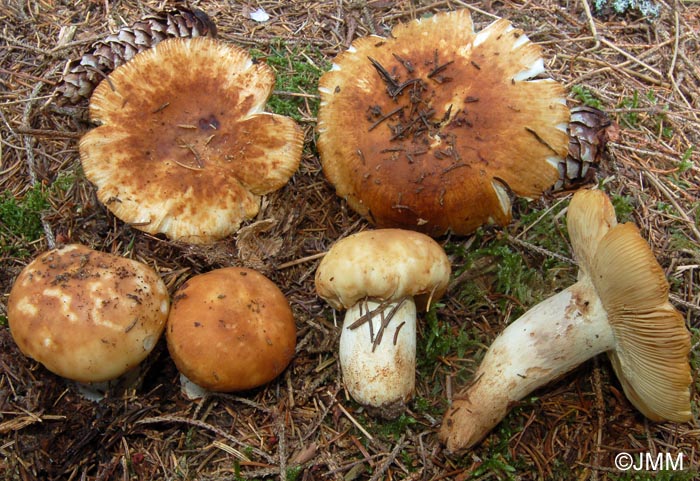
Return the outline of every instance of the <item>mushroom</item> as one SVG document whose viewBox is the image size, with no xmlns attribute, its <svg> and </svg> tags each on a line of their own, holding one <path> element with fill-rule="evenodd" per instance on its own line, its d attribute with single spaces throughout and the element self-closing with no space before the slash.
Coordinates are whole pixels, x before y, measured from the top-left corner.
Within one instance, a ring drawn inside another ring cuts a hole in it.
<svg viewBox="0 0 700 481">
<path fill-rule="evenodd" d="M 336 310 L 347 309 L 340 336 L 339 359 L 345 386 L 351 397 L 378 415 L 389 418 L 398 416 L 412 396 L 415 384 L 416 348 L 416 305 L 425 310 L 445 292 L 450 276 L 450 263 L 442 247 L 429 237 L 418 232 L 396 229 L 380 229 L 353 234 L 335 243 L 318 266 L 315 277 L 316 292 Z"/>
<path fill-rule="evenodd" d="M 490 346 L 470 384 L 456 396 L 445 415 L 439 436 L 451 452 L 469 448 L 479 441 L 504 417 L 511 406 L 529 393 L 564 374 L 586 360 L 603 352 L 607 353 L 628 399 L 643 415 L 654 421 L 667 420 L 681 423 L 690 419 L 690 369 L 688 360 L 690 337 L 682 316 L 668 301 L 669 287 L 663 271 L 634 224 L 617 224 L 613 207 L 607 196 L 600 191 L 582 190 L 575 193 L 568 209 L 567 224 L 573 250 L 580 270 L 575 284 L 537 305 L 507 327 Z"/>
<path fill-rule="evenodd" d="M 476 34 L 468 10 L 457 10 L 395 26 L 388 38 L 373 36 L 356 39 L 348 50 L 337 56 L 332 67 L 318 82 L 321 101 L 318 117 L 318 148 L 325 176 L 350 206 L 376 226 L 410 229 L 437 236 L 449 231 L 466 235 L 485 223 L 507 224 L 511 217 L 511 194 L 535 199 L 559 179 L 558 165 L 566 156 L 568 145 L 567 125 L 569 116 L 564 88 L 552 79 L 542 77 L 545 70 L 540 48 L 506 20 L 498 20 Z"/>
<path fill-rule="evenodd" d="M 166 329 L 166 336 L 169 353 L 182 376 L 184 394 L 191 398 L 200 397 L 202 391 L 228 392 L 252 389 L 270 382 L 286 369 L 295 353 L 296 339 L 296 326 L 289 303 L 278 287 L 262 274 L 247 268 L 229 267 L 215 270 L 189 278 L 175 293 Z"/>
<path fill-rule="evenodd" d="M 122 257 L 97 251 L 79 244 L 72 244 L 43 253 L 27 265 L 14 282 L 8 301 L 8 321 L 11 334 L 21 352 L 42 364 L 50 371 L 60 376 L 83 383 L 100 383 L 116 379 L 139 365 L 154 348 L 164 328 L 169 308 L 169 296 L 165 285 L 155 271 L 143 263 Z"/>
<path fill-rule="evenodd" d="M 172 239 L 193 243 L 207 243 L 221 239 L 237 230 L 241 222 L 257 215 L 261 196 L 281 188 L 299 167 L 304 134 L 292 119 L 262 111 L 274 85 L 274 73 L 265 63 L 253 61 L 243 49 L 206 37 L 190 39 L 179 38 L 165 40 L 119 67 L 97 87 L 90 101 L 91 119 L 102 124 L 84 135 L 80 142 L 81 161 L 87 178 L 97 186 L 97 196 L 117 217 L 139 229 L 152 234 L 163 233 Z"/>
</svg>

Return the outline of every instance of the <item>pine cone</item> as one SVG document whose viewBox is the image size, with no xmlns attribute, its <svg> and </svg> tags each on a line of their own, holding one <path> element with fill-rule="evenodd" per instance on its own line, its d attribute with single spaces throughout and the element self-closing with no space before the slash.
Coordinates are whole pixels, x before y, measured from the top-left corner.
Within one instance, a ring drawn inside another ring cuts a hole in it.
<svg viewBox="0 0 700 481">
<path fill-rule="evenodd" d="M 610 128 L 612 123 L 607 114 L 599 109 L 587 106 L 572 107 L 570 121 L 568 126 L 569 136 L 569 151 L 566 159 L 558 164 L 560 178 L 551 190 L 552 192 L 575 189 L 592 180 L 605 149 L 606 144 L 609 139 Z"/>
<path fill-rule="evenodd" d="M 75 104 L 85 99 L 89 99 L 95 87 L 112 71 L 132 58 L 138 53 L 151 47 L 166 38 L 207 36 L 216 37 L 216 27 L 212 20 L 201 10 L 180 8 L 146 17 L 92 44 L 89 51 L 79 60 L 72 60 L 67 63 L 63 77 L 56 89 L 61 102 Z"/>
</svg>

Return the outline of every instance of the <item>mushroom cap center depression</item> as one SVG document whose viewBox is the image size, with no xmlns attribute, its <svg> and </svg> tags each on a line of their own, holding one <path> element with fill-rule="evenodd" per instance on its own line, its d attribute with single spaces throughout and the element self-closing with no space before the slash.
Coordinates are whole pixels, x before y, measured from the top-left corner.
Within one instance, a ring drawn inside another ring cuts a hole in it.
<svg viewBox="0 0 700 481">
<path fill-rule="evenodd" d="M 110 123 L 117 125 L 137 125 L 138 129 L 122 141 L 122 147 L 137 156 L 146 172 L 165 170 L 176 177 L 190 175 L 202 170 L 214 171 L 226 179 L 247 157 L 257 158 L 265 154 L 255 143 L 261 135 L 267 134 L 265 129 L 253 129 L 254 125 L 238 125 L 239 120 L 248 115 L 254 100 L 251 96 L 239 100 L 240 92 L 220 89 L 216 79 L 201 78 L 196 88 L 211 94 L 194 97 L 190 95 L 175 95 L 171 92 L 192 90 L 193 85 L 173 79 L 171 89 L 155 91 L 152 97 L 130 98 L 129 103 L 140 102 L 120 114 L 125 118 L 119 119 L 120 113 L 114 113 Z M 263 145 L 275 145 L 274 139 L 270 138 Z M 279 146 L 284 145 L 284 138 L 278 138 Z M 206 178 L 212 179 L 211 172 Z M 251 163 L 244 168 L 252 168 Z"/>
</svg>

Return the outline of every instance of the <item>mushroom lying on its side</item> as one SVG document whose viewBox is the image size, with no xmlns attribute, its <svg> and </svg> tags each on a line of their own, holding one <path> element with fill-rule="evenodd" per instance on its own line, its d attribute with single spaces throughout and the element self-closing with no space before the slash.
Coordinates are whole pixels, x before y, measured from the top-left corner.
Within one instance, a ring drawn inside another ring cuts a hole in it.
<svg viewBox="0 0 700 481">
<path fill-rule="evenodd" d="M 338 310 L 347 309 L 341 333 L 339 355 L 344 384 L 353 399 L 385 418 L 397 417 L 414 392 L 416 356 L 416 305 L 426 309 L 445 292 L 450 274 L 450 263 L 442 247 L 425 234 L 397 229 L 385 229 L 361 232 L 342 239 L 333 245 L 318 267 L 315 279 L 317 294 Z"/>
<path fill-rule="evenodd" d="M 510 406 L 534 390 L 567 372 L 591 357 L 606 352 L 629 400 L 649 419 L 682 422 L 690 419 L 690 369 L 688 361 L 690 338 L 682 317 L 668 301 L 669 288 L 663 272 L 650 249 L 633 224 L 617 224 L 612 204 L 603 192 L 586 190 L 575 193 L 569 207 L 567 223 L 572 246 L 580 268 L 578 282 L 539 304 L 508 326 L 490 346 L 470 385 L 456 396 L 443 421 L 440 437 L 450 452 L 472 447 L 503 419 Z"/>
<path fill-rule="evenodd" d="M 116 379 L 139 364 L 154 348 L 164 328 L 169 308 L 169 297 L 165 284 L 153 269 L 137 261 L 97 251 L 82 245 L 73 244 L 41 254 L 21 272 L 13 285 L 8 302 L 8 320 L 11 333 L 21 352 L 42 364 L 50 371 L 60 376 L 83 383 L 97 383 Z"/>
</svg>

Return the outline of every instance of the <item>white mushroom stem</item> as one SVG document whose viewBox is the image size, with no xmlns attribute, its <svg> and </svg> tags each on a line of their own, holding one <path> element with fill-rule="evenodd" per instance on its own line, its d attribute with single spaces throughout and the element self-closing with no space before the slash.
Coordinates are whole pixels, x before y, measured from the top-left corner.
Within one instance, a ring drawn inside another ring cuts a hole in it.
<svg viewBox="0 0 700 481">
<path fill-rule="evenodd" d="M 96 402 L 100 402 L 108 396 L 119 396 L 128 390 L 135 390 L 141 387 L 144 377 L 144 366 L 141 364 L 114 379 L 100 382 L 85 382 L 71 381 L 80 396 L 90 401 Z"/>
<path fill-rule="evenodd" d="M 451 451 L 470 447 L 480 440 L 503 419 L 511 406 L 536 389 L 566 373 L 593 356 L 614 349 L 615 340 L 613 332 L 608 322 L 608 316 L 589 279 L 585 276 L 579 282 L 537 305 L 511 324 L 500 334 L 489 348 L 470 385 L 455 397 L 443 423 L 441 437 Z"/>
<path fill-rule="evenodd" d="M 186 376 L 180 372 L 179 380 L 180 378 L 180 384 L 181 392 L 187 399 L 192 401 L 204 398 L 211 392 L 200 386 L 192 381 Z"/>
<path fill-rule="evenodd" d="M 408 297 L 398 302 L 382 304 L 370 301 L 362 301 L 349 308 L 346 313 L 340 338 L 339 357 L 345 386 L 351 396 L 359 403 L 371 409 L 376 408 L 378 414 L 390 418 L 400 414 L 413 393 L 415 384 L 416 348 L 416 307 L 412 298 Z"/>
</svg>

